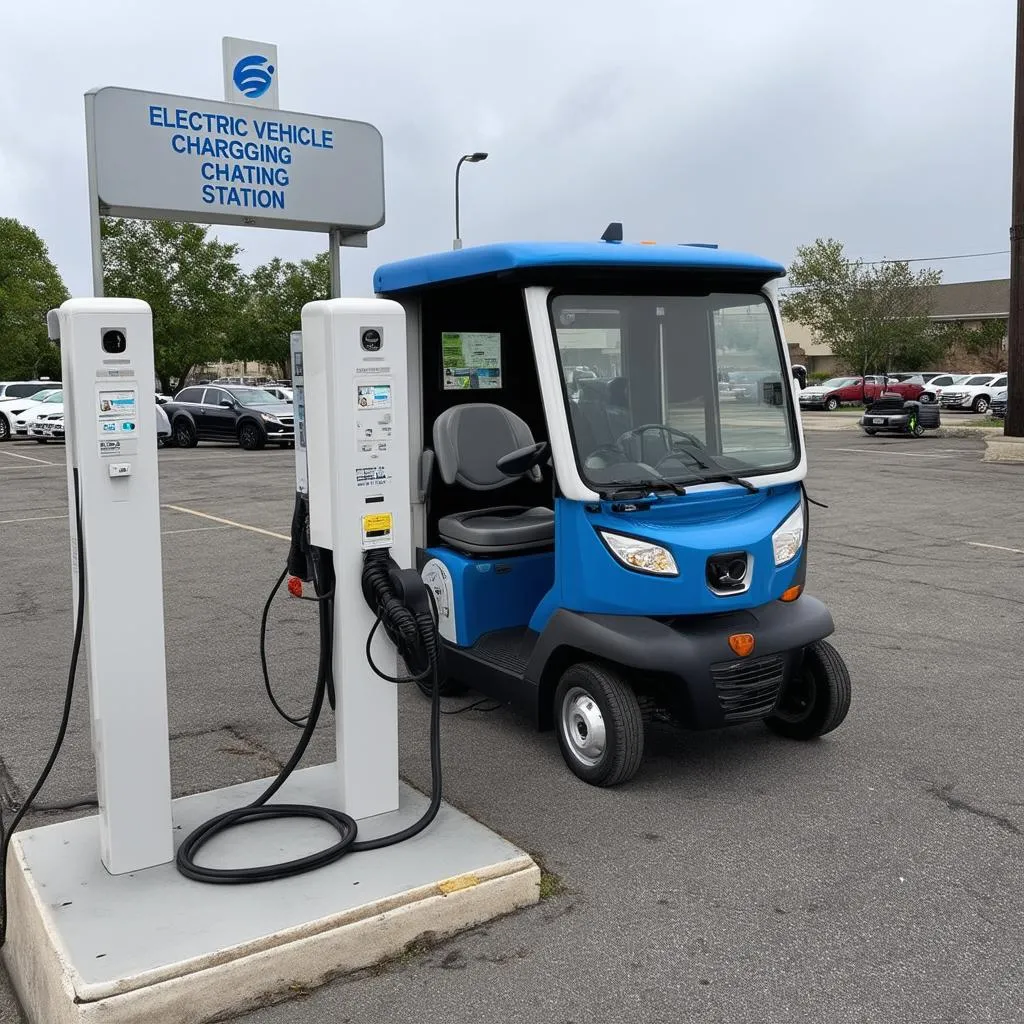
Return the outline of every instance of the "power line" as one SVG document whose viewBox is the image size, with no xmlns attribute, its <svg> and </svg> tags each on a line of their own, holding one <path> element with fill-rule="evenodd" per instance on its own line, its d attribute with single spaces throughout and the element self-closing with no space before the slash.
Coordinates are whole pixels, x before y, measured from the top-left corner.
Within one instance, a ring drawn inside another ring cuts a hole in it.
<svg viewBox="0 0 1024 1024">
<path fill-rule="evenodd" d="M 984 257 L 999 255 L 1008 255 L 1010 250 L 993 251 L 923 258 L 895 259 L 888 259 L 869 261 L 860 261 L 865 266 L 903 263 L 926 262 L 932 262 L 961 259 Z M 848 265 L 852 265 L 858 261 L 849 261 Z"/>
</svg>

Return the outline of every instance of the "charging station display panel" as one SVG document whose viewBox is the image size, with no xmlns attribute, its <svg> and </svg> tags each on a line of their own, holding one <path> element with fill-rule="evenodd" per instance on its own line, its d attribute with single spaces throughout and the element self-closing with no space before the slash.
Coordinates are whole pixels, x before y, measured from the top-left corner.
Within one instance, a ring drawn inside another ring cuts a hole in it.
<svg viewBox="0 0 1024 1024">
<path fill-rule="evenodd" d="M 109 457 L 136 453 L 139 424 L 138 413 L 138 389 L 124 382 L 105 382 L 97 384 L 95 409 L 100 455 Z"/>
<path fill-rule="evenodd" d="M 444 390 L 456 390 L 497 389 L 502 387 L 501 346 L 501 333 L 479 332 L 443 332 L 441 338 L 442 344 L 443 384 Z"/>
</svg>

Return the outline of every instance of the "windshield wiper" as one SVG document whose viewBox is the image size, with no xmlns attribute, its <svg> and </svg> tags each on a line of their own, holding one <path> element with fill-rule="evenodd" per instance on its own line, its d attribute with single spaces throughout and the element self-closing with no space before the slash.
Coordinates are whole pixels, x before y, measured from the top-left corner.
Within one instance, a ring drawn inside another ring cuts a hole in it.
<svg viewBox="0 0 1024 1024">
<path fill-rule="evenodd" d="M 686 489 L 667 479 L 643 480 L 628 484 L 624 484 L 611 489 L 599 492 L 604 500 L 613 500 L 626 497 L 642 498 L 646 497 L 651 493 L 660 490 L 668 490 L 677 495 L 685 495 Z"/>
<path fill-rule="evenodd" d="M 735 474 L 726 471 L 716 473 L 700 475 L 692 478 L 688 478 L 686 482 L 726 482 L 735 484 L 741 486 L 751 493 L 759 493 L 759 488 L 747 480 L 742 478 Z"/>
</svg>

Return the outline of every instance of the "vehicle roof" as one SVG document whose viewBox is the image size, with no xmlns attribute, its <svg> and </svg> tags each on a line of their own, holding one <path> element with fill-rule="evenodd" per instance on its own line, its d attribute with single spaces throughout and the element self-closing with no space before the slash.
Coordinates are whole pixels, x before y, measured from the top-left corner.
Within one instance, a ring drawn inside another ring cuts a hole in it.
<svg viewBox="0 0 1024 1024">
<path fill-rule="evenodd" d="M 374 274 L 374 290 L 378 295 L 427 288 L 437 284 L 516 271 L 553 269 L 642 268 L 666 272 L 703 270 L 741 272 L 761 276 L 766 281 L 786 275 L 785 266 L 756 255 L 696 245 L 663 245 L 599 242 L 521 242 L 492 244 L 426 255 L 382 265 Z"/>
</svg>

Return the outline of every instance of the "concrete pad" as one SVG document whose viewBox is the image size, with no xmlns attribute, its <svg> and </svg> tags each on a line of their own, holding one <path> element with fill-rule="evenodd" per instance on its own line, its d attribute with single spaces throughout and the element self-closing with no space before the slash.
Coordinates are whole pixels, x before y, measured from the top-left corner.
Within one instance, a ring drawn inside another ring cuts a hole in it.
<svg viewBox="0 0 1024 1024">
<path fill-rule="evenodd" d="M 1024 463 L 1024 438 L 1019 437 L 1007 436 L 1001 433 L 993 433 L 985 437 L 986 448 L 983 457 L 983 461 L 988 462 L 1017 463 Z"/>
<path fill-rule="evenodd" d="M 425 932 L 440 938 L 539 901 L 540 869 L 523 851 L 445 803 L 432 824 L 416 838 L 383 850 L 349 855 L 318 871 L 275 882 L 250 885 L 208 885 L 184 879 L 171 863 L 121 876 L 109 875 L 99 861 L 98 819 L 93 816 L 19 832 L 12 843 L 8 887 L 10 918 L 4 959 L 30 1024 L 203 1024 L 293 996 L 339 976 L 392 958 Z M 336 834 L 325 824 L 300 818 L 243 826 L 211 841 L 199 857 L 205 865 L 238 867 L 289 860 L 332 844 Z M 221 811 L 250 802 L 267 785 L 265 780 L 177 799 L 173 804 L 176 844 L 196 826 Z M 331 805 L 337 773 L 333 764 L 297 771 L 274 801 Z M 399 811 L 359 822 L 359 839 L 388 834 L 416 821 L 428 804 L 425 796 L 403 784 Z"/>
</svg>

